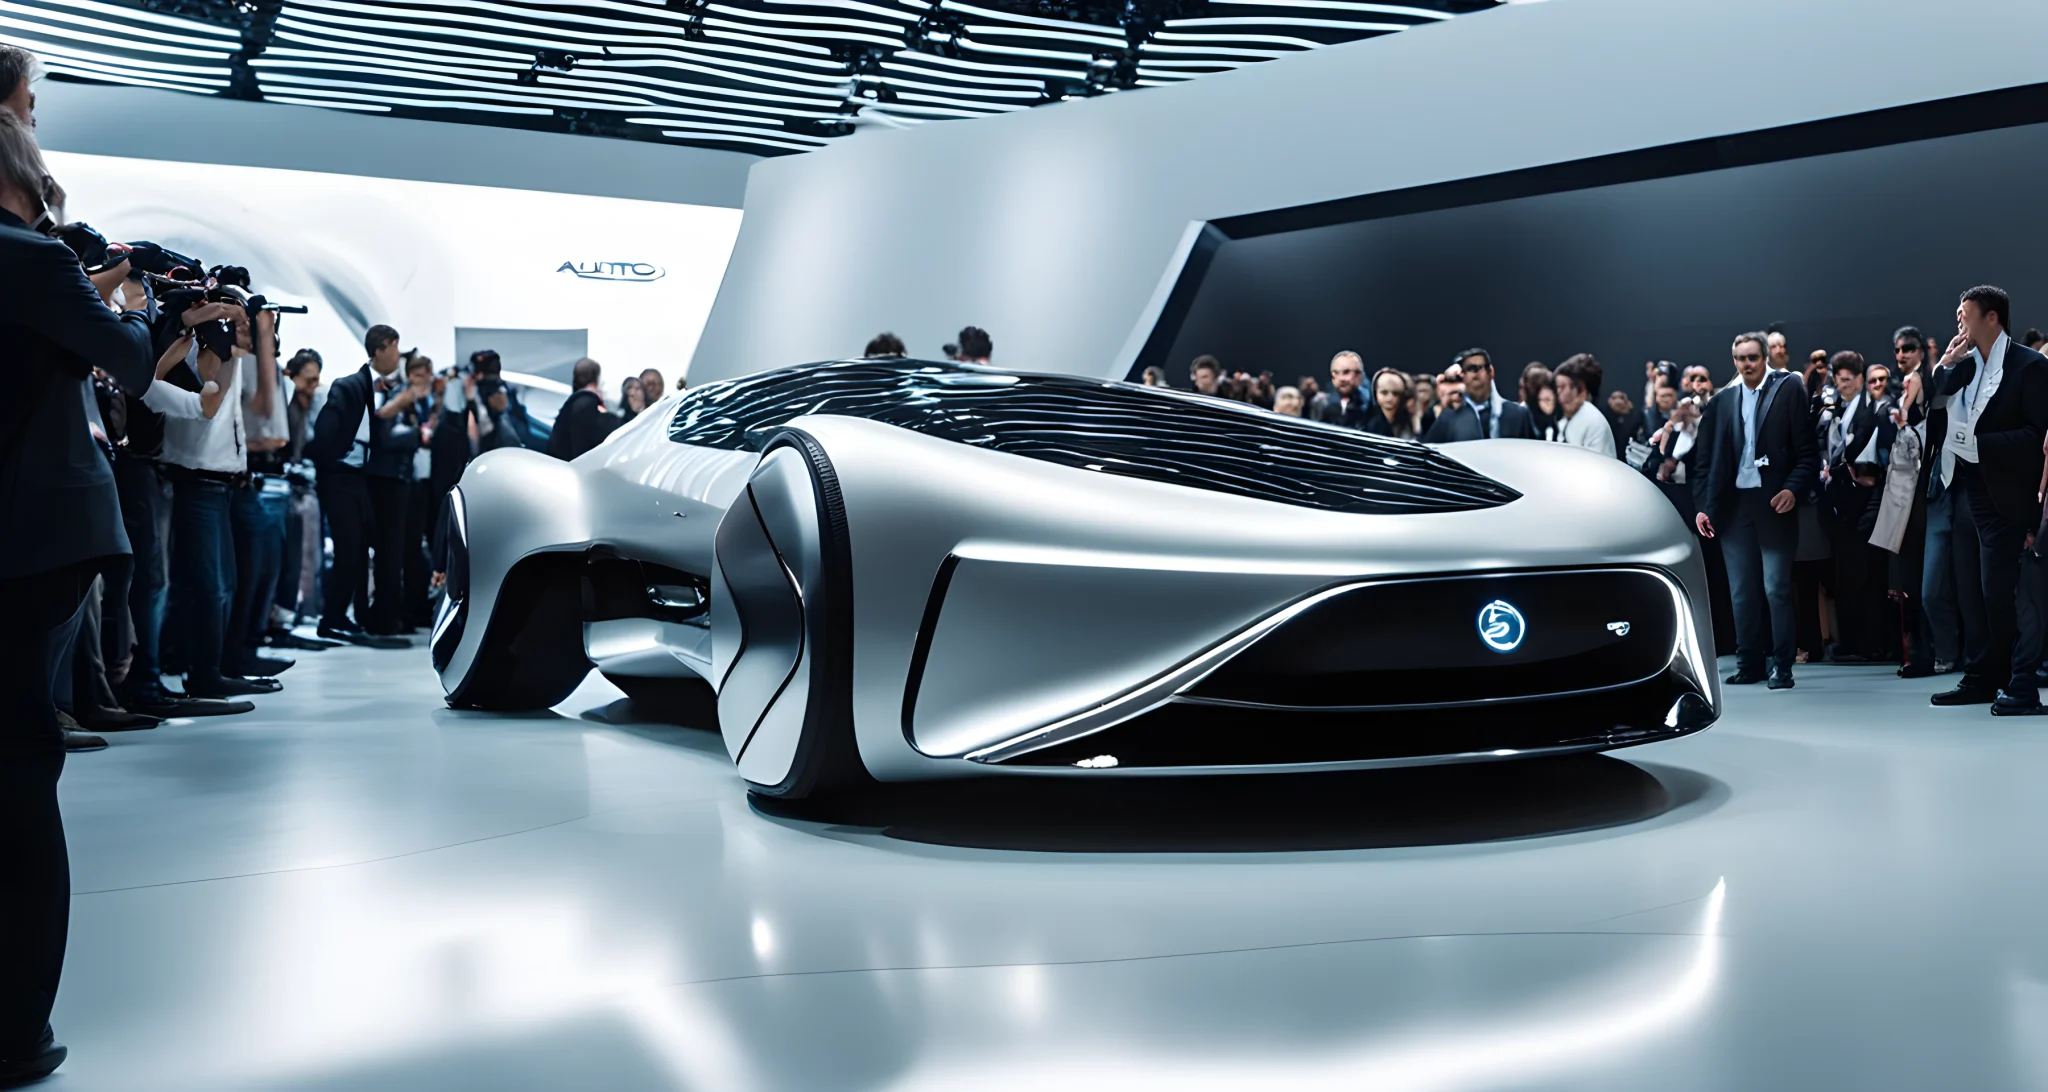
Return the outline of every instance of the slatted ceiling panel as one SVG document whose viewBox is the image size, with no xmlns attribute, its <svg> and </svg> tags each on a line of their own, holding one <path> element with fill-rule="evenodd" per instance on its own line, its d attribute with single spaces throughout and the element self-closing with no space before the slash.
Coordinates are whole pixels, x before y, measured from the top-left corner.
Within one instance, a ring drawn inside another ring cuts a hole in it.
<svg viewBox="0 0 2048 1092">
<path fill-rule="evenodd" d="M 83 80 L 131 84 L 202 93 L 216 93 L 228 90 L 232 77 L 231 58 L 243 48 L 240 32 L 197 20 L 176 17 L 100 0 L 40 0 L 34 3 L 0 2 L 0 40 L 38 53 L 49 72 Z"/>
<path fill-rule="evenodd" d="M 1412 5 L 1339 0 L 706 0 L 432 0 L 0 0 L 0 39 L 33 50 L 59 78 L 145 86 L 338 109 L 785 154 L 817 148 L 870 126 L 897 127 L 995 114 L 1069 98 L 1171 84 L 1310 49 L 1397 31 L 1494 6 L 1501 0 L 1420 0 Z"/>
</svg>

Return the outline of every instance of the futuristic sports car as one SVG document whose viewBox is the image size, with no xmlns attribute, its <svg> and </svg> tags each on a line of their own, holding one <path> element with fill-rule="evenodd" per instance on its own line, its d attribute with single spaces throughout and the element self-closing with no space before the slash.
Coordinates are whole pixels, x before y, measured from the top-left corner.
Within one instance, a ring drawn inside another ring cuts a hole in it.
<svg viewBox="0 0 2048 1092">
<path fill-rule="evenodd" d="M 794 798 L 857 783 L 984 775 L 1112 776 L 1334 769 L 1472 761 L 1619 748 L 1705 729 L 1719 711 L 1704 574 L 1693 536 L 1652 484 L 1620 462 L 1561 444 L 1489 439 L 1433 449 L 1168 389 L 939 363 L 867 360 L 806 365 L 696 388 L 657 404 L 572 464 L 512 448 L 478 458 L 450 497 L 450 576 L 431 651 L 452 706 L 534 710 L 562 701 L 593 666 L 636 699 L 686 685 L 712 692 L 725 745 L 753 792 Z"/>
</svg>

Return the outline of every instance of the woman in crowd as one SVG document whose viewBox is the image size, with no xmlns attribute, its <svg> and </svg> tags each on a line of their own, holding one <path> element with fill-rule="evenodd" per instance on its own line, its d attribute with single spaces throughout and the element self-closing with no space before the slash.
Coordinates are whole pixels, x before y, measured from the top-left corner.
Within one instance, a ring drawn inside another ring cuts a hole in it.
<svg viewBox="0 0 2048 1092">
<path fill-rule="evenodd" d="M 1273 406 L 1274 411 L 1283 415 L 1298 417 L 1302 416 L 1303 398 L 1299 389 L 1292 386 L 1283 386 L 1274 391 Z"/>
<path fill-rule="evenodd" d="M 1419 436 L 1427 432 L 1437 418 L 1437 392 L 1433 374 L 1407 375 L 1412 435 Z"/>
<path fill-rule="evenodd" d="M 1377 412 L 1367 414 L 1363 431 L 1385 436 L 1411 438 L 1417 435 L 1413 411 L 1414 391 L 1413 381 L 1407 374 L 1391 368 L 1382 368 L 1373 376 L 1373 389 Z"/>
<path fill-rule="evenodd" d="M 1524 367 L 1519 380 L 1523 404 L 1529 409 L 1535 434 L 1539 440 L 1556 440 L 1557 411 L 1552 371 L 1539 362 L 1532 362 Z"/>
<path fill-rule="evenodd" d="M 1149 387 L 1164 387 L 1168 385 L 1164 369 L 1156 365 L 1145 367 L 1141 379 L 1142 385 Z"/>
<path fill-rule="evenodd" d="M 623 421 L 630 421 L 646 408 L 645 386 L 639 378 L 630 376 L 622 381 L 621 388 L 619 413 Z"/>
</svg>

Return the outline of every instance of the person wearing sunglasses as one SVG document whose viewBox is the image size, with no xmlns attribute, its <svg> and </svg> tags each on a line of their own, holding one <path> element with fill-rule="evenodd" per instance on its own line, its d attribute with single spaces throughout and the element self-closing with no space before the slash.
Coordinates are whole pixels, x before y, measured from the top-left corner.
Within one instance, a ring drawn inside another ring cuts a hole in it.
<svg viewBox="0 0 2048 1092">
<path fill-rule="evenodd" d="M 1817 437 L 1808 423 L 1804 382 L 1791 371 L 1770 368 L 1766 334 L 1740 334 L 1730 348 L 1739 380 L 1713 396 L 1700 423 L 1692 482 L 1697 503 L 1696 528 L 1704 538 L 1720 538 L 1729 580 L 1737 633 L 1737 671 L 1725 680 L 1733 686 L 1765 682 L 1774 690 L 1791 688 L 1796 646 L 1796 610 L 1792 576 L 1798 541 L 1797 505 L 1811 493 L 1819 474 Z"/>
</svg>

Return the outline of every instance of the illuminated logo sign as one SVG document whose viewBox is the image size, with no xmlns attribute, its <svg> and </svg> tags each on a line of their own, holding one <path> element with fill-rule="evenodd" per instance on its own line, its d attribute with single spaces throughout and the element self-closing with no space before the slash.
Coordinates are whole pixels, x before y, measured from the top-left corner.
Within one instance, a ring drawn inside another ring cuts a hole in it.
<svg viewBox="0 0 2048 1092">
<path fill-rule="evenodd" d="M 659 266 L 642 262 L 580 262 L 566 261 L 558 267 L 557 272 L 571 272 L 578 278 L 614 281 L 645 282 L 663 279 L 666 270 Z"/>
<path fill-rule="evenodd" d="M 1522 643 L 1527 628 L 1523 615 L 1511 604 L 1503 600 L 1494 600 L 1482 608 L 1478 615 L 1477 624 L 1480 637 L 1489 648 L 1502 653 L 1512 652 Z"/>
<path fill-rule="evenodd" d="M 1610 622 L 1606 626 L 1607 630 L 1620 637 L 1626 637 L 1630 631 L 1632 625 L 1627 621 Z"/>
</svg>

